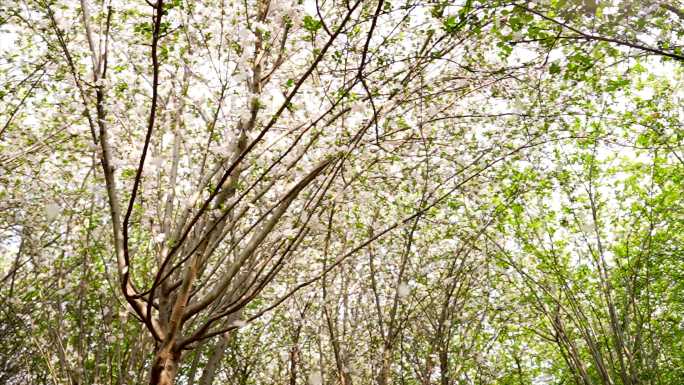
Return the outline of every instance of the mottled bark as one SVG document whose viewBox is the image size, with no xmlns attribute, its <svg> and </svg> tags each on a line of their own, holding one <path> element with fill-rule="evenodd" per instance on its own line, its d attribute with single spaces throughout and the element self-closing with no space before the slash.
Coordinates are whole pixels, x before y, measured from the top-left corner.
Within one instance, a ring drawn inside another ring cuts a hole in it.
<svg viewBox="0 0 684 385">
<path fill-rule="evenodd" d="M 156 353 L 154 361 L 151 368 L 150 385 L 174 385 L 174 379 L 178 370 L 178 366 L 181 358 L 181 353 L 168 346 L 164 346 Z"/>
</svg>

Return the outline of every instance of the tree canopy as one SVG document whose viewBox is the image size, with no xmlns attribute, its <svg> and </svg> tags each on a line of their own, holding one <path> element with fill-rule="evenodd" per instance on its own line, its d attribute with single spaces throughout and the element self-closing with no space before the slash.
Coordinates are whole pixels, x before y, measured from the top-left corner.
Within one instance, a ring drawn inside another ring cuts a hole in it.
<svg viewBox="0 0 684 385">
<path fill-rule="evenodd" d="M 6 0 L 0 7 L 0 327 L 0 382 L 8 384 L 180 384 L 439 385 L 474 384 L 676 385 L 684 383 L 684 9 L 681 1 L 561 0 L 521 1 L 477 0 L 132 0 Z"/>
</svg>

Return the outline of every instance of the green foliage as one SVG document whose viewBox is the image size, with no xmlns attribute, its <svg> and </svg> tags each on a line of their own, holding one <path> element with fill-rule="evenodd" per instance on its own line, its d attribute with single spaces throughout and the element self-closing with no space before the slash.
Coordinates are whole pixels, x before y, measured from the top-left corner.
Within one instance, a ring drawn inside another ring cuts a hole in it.
<svg viewBox="0 0 684 385">
<path fill-rule="evenodd" d="M 309 15 L 305 15 L 303 19 L 303 27 L 308 31 L 314 33 L 318 31 L 323 25 L 322 21 L 319 20 Z"/>
</svg>

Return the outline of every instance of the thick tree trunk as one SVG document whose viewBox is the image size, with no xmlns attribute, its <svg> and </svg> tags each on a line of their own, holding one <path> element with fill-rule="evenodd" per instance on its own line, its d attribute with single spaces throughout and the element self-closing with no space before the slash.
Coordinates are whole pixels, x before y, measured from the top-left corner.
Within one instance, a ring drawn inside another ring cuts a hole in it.
<svg viewBox="0 0 684 385">
<path fill-rule="evenodd" d="M 156 354 L 151 370 L 150 385 L 173 385 L 176 374 L 178 369 L 178 365 L 181 357 L 181 353 L 174 350 L 174 349 L 167 347 L 163 347 Z"/>
</svg>

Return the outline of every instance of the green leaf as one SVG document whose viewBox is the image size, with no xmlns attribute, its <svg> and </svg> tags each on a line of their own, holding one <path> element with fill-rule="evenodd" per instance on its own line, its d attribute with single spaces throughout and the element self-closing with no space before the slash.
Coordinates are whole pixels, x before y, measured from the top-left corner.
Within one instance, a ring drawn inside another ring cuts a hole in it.
<svg viewBox="0 0 684 385">
<path fill-rule="evenodd" d="M 452 15 L 446 18 L 443 22 L 443 26 L 444 30 L 448 33 L 452 33 L 456 32 L 459 28 L 459 24 L 457 21 L 456 16 Z"/>
<path fill-rule="evenodd" d="M 303 19 L 303 26 L 306 30 L 311 32 L 314 33 L 319 30 L 322 26 L 322 21 L 315 19 L 311 16 L 310 15 L 306 15 Z"/>
</svg>

